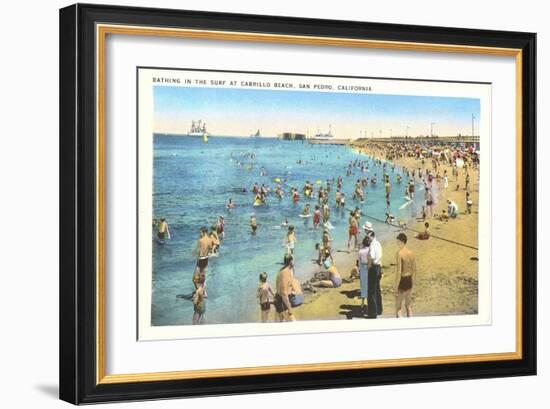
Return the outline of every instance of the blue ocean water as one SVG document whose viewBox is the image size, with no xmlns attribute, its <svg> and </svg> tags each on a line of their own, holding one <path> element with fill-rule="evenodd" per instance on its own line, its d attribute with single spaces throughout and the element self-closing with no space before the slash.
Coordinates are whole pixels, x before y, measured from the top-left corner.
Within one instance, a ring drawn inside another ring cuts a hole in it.
<svg viewBox="0 0 550 409">
<path fill-rule="evenodd" d="M 369 173 L 354 170 L 355 175 L 345 176 L 348 163 L 356 159 L 368 159 L 345 146 L 327 145 L 313 145 L 299 141 L 283 141 L 272 138 L 211 137 L 206 144 L 199 138 L 182 137 L 156 134 L 154 138 L 153 187 L 153 218 L 166 217 L 173 238 L 162 245 L 153 240 L 152 326 L 192 324 L 193 303 L 180 295 L 190 295 L 194 289 L 192 277 L 196 262 L 193 252 L 202 226 L 210 228 L 222 214 L 225 219 L 225 236 L 221 245 L 219 257 L 210 259 L 207 275 L 207 300 L 203 324 L 222 324 L 259 321 L 259 311 L 256 293 L 259 273 L 266 270 L 270 284 L 275 288 L 275 277 L 286 251 L 283 242 L 287 229 L 279 226 L 285 219 L 296 228 L 295 271 L 297 278 L 304 280 L 317 270 L 312 261 L 317 255 L 314 244 L 321 241 L 322 229 L 313 230 L 312 219 L 298 217 L 307 201 L 301 191 L 306 180 L 315 183 L 316 189 L 329 178 L 342 176 L 347 209 L 360 207 L 364 213 L 381 219 L 385 218 L 386 206 L 384 186 L 382 182 L 383 168 L 369 161 Z M 397 166 L 394 173 L 388 165 L 388 171 L 392 184 L 392 200 L 390 210 L 399 220 L 417 216 L 424 196 L 418 192 L 414 202 L 404 207 L 405 176 L 400 185 L 396 185 L 396 175 L 402 171 Z M 346 248 L 349 211 L 337 211 L 334 196 L 336 189 L 334 184 L 330 197 L 333 250 Z M 254 183 L 275 187 L 274 178 L 288 179 L 283 188 L 287 194 L 281 201 L 270 192 L 265 206 L 252 206 L 254 198 L 251 189 Z M 360 177 L 372 176 L 376 172 L 379 183 L 365 187 L 366 199 L 362 204 L 351 199 L 355 182 Z M 301 202 L 294 204 L 288 193 L 291 186 L 298 188 Z M 258 228 L 256 235 L 251 235 L 250 218 L 251 213 L 256 213 Z M 230 197 L 237 206 L 229 211 L 224 205 Z M 309 199 L 312 213 L 317 200 Z M 248 189 L 247 193 L 237 193 L 240 188 Z M 260 176 L 262 166 L 268 175 Z M 379 225 L 377 232 L 389 229 Z M 252 159 L 245 153 L 255 153 Z M 362 217 L 361 224 L 369 219 Z"/>
</svg>

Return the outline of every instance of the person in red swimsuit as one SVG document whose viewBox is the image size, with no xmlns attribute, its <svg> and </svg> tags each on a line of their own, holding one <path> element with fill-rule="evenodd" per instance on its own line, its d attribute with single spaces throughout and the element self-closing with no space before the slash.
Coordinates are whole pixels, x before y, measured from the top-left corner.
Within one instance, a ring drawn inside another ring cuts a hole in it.
<svg viewBox="0 0 550 409">
<path fill-rule="evenodd" d="M 318 228 L 320 223 L 321 215 L 320 207 L 317 205 L 316 204 L 315 209 L 313 216 L 313 222 L 314 228 Z"/>
</svg>

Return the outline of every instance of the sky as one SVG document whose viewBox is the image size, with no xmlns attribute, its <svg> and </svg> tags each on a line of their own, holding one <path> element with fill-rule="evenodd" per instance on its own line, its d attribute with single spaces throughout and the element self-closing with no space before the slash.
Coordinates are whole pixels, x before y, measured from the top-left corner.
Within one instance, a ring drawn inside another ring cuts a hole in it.
<svg viewBox="0 0 550 409">
<path fill-rule="evenodd" d="M 480 103 L 478 99 L 464 98 L 392 95 L 353 93 L 244 89 L 154 86 L 154 132 L 182 134 L 188 132 L 192 120 L 200 119 L 206 123 L 207 130 L 211 135 L 230 136 L 248 136 L 259 130 L 263 136 L 275 136 L 282 132 L 296 132 L 312 136 L 319 131 L 327 132 L 330 125 L 335 138 L 379 137 L 400 136 L 408 132 L 409 136 L 430 135 L 432 125 L 434 135 L 446 136 L 471 135 L 472 114 L 474 114 L 474 133 L 478 135 Z"/>
</svg>

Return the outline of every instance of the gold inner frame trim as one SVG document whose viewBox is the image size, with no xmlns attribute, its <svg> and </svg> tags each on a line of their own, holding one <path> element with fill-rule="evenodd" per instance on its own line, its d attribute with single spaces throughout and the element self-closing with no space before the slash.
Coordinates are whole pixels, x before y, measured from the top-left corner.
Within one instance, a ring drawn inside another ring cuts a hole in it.
<svg viewBox="0 0 550 409">
<path fill-rule="evenodd" d="M 111 384 L 171 380 L 200 379 L 219 377 L 264 375 L 269 374 L 283 374 L 301 372 L 313 372 L 426 365 L 517 360 L 522 358 L 522 159 L 522 49 L 458 45 L 356 39 L 313 36 L 301 36 L 242 32 L 136 26 L 105 24 L 96 24 L 96 143 L 97 155 L 96 159 L 97 225 L 96 260 L 97 264 L 96 279 L 96 384 Z M 105 193 L 105 44 L 108 34 L 143 36 L 155 36 L 176 38 L 278 43 L 285 44 L 347 47 L 410 51 L 477 54 L 515 57 L 516 73 L 516 233 L 516 350 L 512 352 L 394 359 L 387 359 L 363 361 L 332 362 L 309 364 L 179 371 L 106 375 L 105 368 Z"/>
</svg>

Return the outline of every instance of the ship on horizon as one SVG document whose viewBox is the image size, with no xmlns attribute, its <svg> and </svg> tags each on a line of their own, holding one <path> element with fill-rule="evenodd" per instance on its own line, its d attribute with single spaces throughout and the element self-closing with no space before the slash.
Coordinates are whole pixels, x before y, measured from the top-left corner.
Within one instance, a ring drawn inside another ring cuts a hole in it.
<svg viewBox="0 0 550 409">
<path fill-rule="evenodd" d="M 261 138 L 261 135 L 260 130 L 259 128 L 255 134 L 251 134 L 250 137 L 253 138 Z"/>
<path fill-rule="evenodd" d="M 210 135 L 206 129 L 206 123 L 199 119 L 198 121 L 192 120 L 191 128 L 185 136 L 192 137 L 198 137 L 203 138 L 204 142 L 208 142 L 208 138 Z"/>
<path fill-rule="evenodd" d="M 318 140 L 326 140 L 324 141 L 333 140 L 334 138 L 334 136 L 331 131 L 331 126 L 329 123 L 329 130 L 327 133 L 323 133 L 318 130 L 318 132 L 312 137 L 309 139 Z"/>
</svg>

